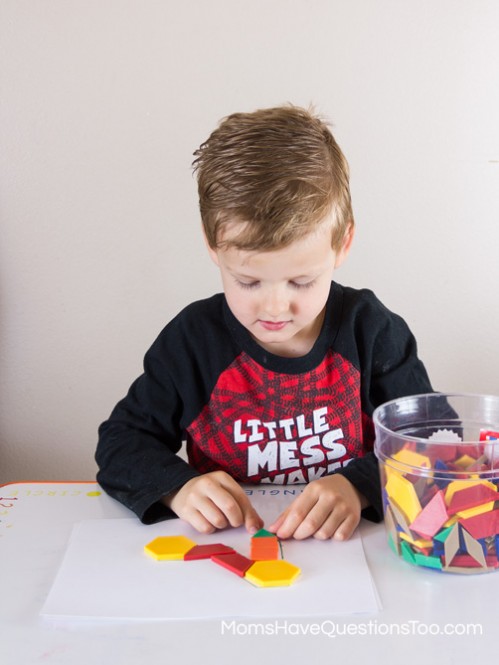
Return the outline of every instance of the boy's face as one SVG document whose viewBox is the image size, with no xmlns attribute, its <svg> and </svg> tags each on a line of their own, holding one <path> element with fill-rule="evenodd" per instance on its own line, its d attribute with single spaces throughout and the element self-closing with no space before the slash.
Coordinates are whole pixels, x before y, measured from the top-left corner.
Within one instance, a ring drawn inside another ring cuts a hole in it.
<svg viewBox="0 0 499 665">
<path fill-rule="evenodd" d="M 282 249 L 262 252 L 244 251 L 230 247 L 216 250 L 209 248 L 210 255 L 220 270 L 226 299 L 233 314 L 263 348 L 277 355 L 293 357 L 304 355 L 310 351 L 320 332 L 334 269 L 339 267 L 348 254 L 353 236 L 353 226 L 346 234 L 341 248 L 336 252 L 331 245 L 331 224 L 326 220 L 312 233 Z M 224 240 L 230 240 L 231 234 L 236 234 L 240 227 L 235 224 L 228 223 L 224 230 Z"/>
</svg>

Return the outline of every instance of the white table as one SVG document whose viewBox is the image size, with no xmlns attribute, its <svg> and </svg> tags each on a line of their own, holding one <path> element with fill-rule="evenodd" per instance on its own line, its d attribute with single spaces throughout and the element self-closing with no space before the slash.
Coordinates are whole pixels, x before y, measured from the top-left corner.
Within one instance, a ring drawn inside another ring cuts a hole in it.
<svg viewBox="0 0 499 665">
<path fill-rule="evenodd" d="M 362 522 L 361 531 L 368 563 L 384 609 L 370 616 L 340 616 L 253 621 L 118 622 L 98 621 L 57 622 L 44 620 L 39 614 L 62 558 L 73 524 L 84 519 L 129 518 L 131 513 L 102 493 L 96 483 L 21 483 L 0 487 L 0 663 L 23 665 L 42 663 L 69 665 L 111 663 L 142 665 L 154 663 L 235 663 L 239 665 L 262 663 L 304 663 L 313 658 L 337 663 L 339 658 L 348 658 L 350 662 L 432 664 L 494 662 L 499 628 L 499 573 L 468 575 L 451 575 L 412 566 L 399 559 L 388 549 L 383 526 Z"/>
</svg>

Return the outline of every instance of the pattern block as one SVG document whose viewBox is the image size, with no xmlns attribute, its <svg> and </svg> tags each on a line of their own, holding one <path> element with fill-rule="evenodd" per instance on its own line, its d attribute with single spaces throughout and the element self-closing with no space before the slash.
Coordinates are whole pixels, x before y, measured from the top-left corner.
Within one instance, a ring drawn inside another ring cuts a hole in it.
<svg viewBox="0 0 499 665">
<path fill-rule="evenodd" d="M 301 571 L 298 567 L 286 561 L 280 560 L 275 560 L 271 561 L 256 561 L 249 569 L 246 573 L 245 578 L 257 586 L 262 587 L 270 587 L 291 585 L 299 575 Z"/>
<path fill-rule="evenodd" d="M 234 549 L 221 543 L 215 543 L 217 544 L 201 545 L 197 545 L 187 552 L 184 557 L 185 561 L 192 560 L 210 559 L 213 555 L 234 553 Z"/>
<path fill-rule="evenodd" d="M 239 576 L 244 577 L 247 570 L 255 563 L 250 559 L 234 551 L 233 553 L 227 554 L 219 554 L 211 556 L 211 560 L 215 563 L 225 568 Z"/>
<path fill-rule="evenodd" d="M 255 561 L 264 561 L 279 559 L 279 545 L 277 536 L 274 534 L 263 529 L 262 529 L 254 534 L 251 540 L 251 551 L 250 558 Z"/>
<path fill-rule="evenodd" d="M 197 544 L 185 536 L 159 536 L 144 547 L 145 552 L 150 556 L 157 560 L 183 560 L 186 553 Z"/>
<path fill-rule="evenodd" d="M 198 545 L 185 536 L 169 536 L 159 537 L 147 544 L 144 548 L 145 552 L 157 560 L 183 560 L 187 561 L 209 559 L 218 565 L 243 578 L 255 586 L 262 587 L 287 586 L 292 584 L 301 572 L 300 568 L 288 562 L 278 558 L 279 546 L 279 539 L 273 534 L 263 529 L 253 536 L 251 540 L 252 557 L 248 558 L 237 552 L 232 548 L 221 543 Z M 258 555 L 264 558 L 257 559 Z"/>
</svg>

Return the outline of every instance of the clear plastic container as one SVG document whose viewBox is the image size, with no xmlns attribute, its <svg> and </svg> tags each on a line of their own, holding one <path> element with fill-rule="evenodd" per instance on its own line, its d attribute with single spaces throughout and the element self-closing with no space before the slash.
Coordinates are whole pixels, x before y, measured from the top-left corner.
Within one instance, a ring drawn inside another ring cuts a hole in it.
<svg viewBox="0 0 499 665">
<path fill-rule="evenodd" d="M 412 564 L 450 573 L 481 573 L 496 570 L 499 566 L 499 396 L 433 393 L 400 398 L 377 407 L 373 415 L 376 436 L 375 453 L 379 461 L 386 529 L 390 546 L 396 554 Z"/>
</svg>

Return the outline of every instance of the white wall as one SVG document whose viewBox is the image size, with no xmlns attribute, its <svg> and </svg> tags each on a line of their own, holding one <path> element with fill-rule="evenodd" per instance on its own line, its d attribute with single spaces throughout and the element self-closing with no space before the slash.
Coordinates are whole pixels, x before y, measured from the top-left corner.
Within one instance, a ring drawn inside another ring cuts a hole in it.
<svg viewBox="0 0 499 665">
<path fill-rule="evenodd" d="M 141 370 L 142 355 L 165 323 L 186 303 L 219 290 L 218 276 L 205 254 L 199 230 L 195 182 L 190 171 L 191 154 L 224 115 L 289 101 L 306 106 L 311 102 L 334 122 L 335 134 L 350 162 L 357 233 L 355 250 L 337 280 L 374 289 L 384 302 L 406 318 L 419 339 L 420 352 L 438 389 L 499 394 L 499 355 L 497 351 L 499 262 L 499 5 L 496 0 L 82 0 L 0 0 L 0 182 L 1 186 L 0 325 L 0 482 L 34 479 L 92 479 L 96 470 L 93 459 L 97 427 Z"/>
</svg>

